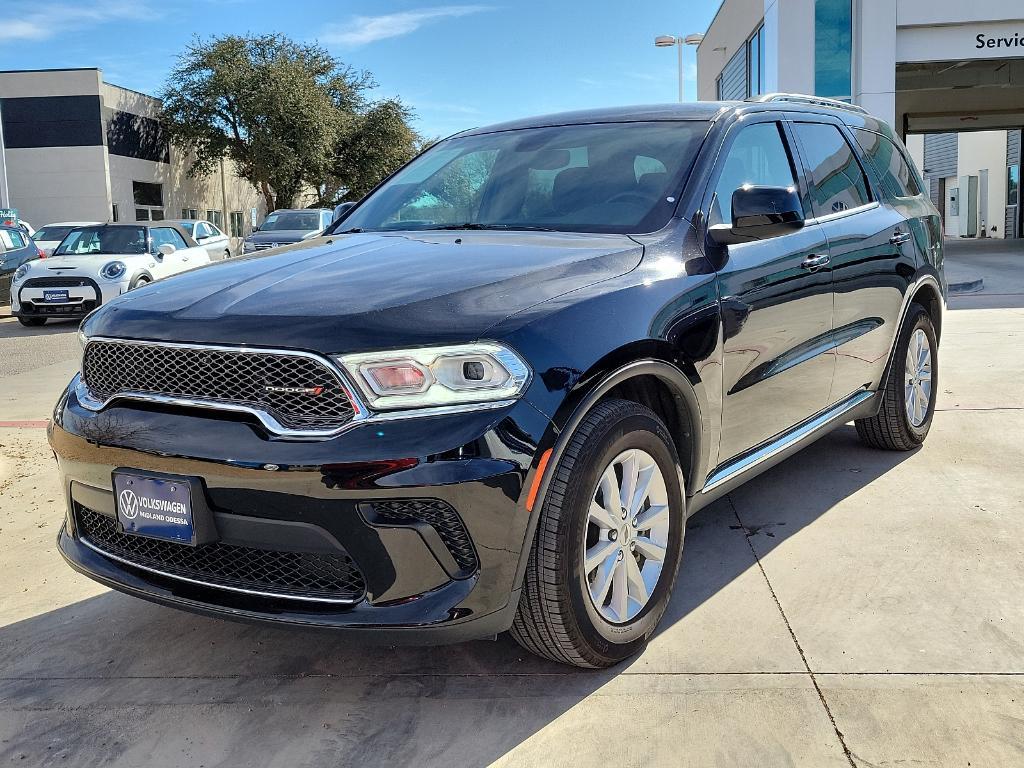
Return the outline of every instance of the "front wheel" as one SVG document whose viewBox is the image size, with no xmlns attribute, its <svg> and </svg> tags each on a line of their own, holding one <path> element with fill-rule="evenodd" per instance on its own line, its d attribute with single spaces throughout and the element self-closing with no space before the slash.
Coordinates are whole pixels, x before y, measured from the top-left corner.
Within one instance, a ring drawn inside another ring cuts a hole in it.
<svg viewBox="0 0 1024 768">
<path fill-rule="evenodd" d="M 855 425 L 859 436 L 864 443 L 872 447 L 889 450 L 910 451 L 923 443 L 930 429 L 933 418 L 938 381 L 937 341 L 932 320 L 923 306 L 912 304 L 899 338 L 887 384 L 883 392 L 883 400 L 878 413 L 873 417 L 856 420 Z"/>
<path fill-rule="evenodd" d="M 608 400 L 596 405 L 576 430 L 551 478 L 529 559 L 517 613 L 510 633 L 526 649 L 548 659 L 580 667 L 606 668 L 638 652 L 653 633 L 669 602 L 682 550 L 685 515 L 684 487 L 675 446 L 663 422 L 650 409 L 628 400 Z"/>
<path fill-rule="evenodd" d="M 151 279 L 144 275 L 140 275 L 133 280 L 129 286 L 129 290 L 132 290 L 136 288 L 141 287 L 150 283 Z"/>
</svg>

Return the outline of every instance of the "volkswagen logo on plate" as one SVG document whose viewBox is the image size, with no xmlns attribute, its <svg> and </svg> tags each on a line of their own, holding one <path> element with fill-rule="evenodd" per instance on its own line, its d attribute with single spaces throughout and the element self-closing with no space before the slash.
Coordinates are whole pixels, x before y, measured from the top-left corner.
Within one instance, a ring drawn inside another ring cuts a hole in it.
<svg viewBox="0 0 1024 768">
<path fill-rule="evenodd" d="M 130 520 L 135 519 L 138 513 L 139 501 L 137 496 L 133 490 L 129 489 L 123 489 L 119 495 L 120 508 L 123 515 Z"/>
</svg>

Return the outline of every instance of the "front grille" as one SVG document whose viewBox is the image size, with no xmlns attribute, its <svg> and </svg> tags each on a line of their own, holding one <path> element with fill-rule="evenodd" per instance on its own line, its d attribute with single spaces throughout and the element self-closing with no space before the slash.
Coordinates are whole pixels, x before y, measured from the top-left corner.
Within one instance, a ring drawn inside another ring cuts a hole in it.
<svg viewBox="0 0 1024 768">
<path fill-rule="evenodd" d="M 119 394 L 134 392 L 241 405 L 269 414 L 288 430 L 327 431 L 339 428 L 353 419 L 355 410 L 337 374 L 316 358 L 282 352 L 175 346 L 156 343 L 136 343 L 96 340 L 88 342 L 83 363 L 83 381 L 94 397 L 104 400 Z"/>
<path fill-rule="evenodd" d="M 295 599 L 356 602 L 364 596 L 365 584 L 362 573 L 346 553 L 330 554 L 267 550 L 218 542 L 201 545 L 197 547 L 122 533 L 116 519 L 76 504 L 76 525 L 79 538 L 108 554 L 135 565 L 207 584 Z"/>
<path fill-rule="evenodd" d="M 477 558 L 470 536 L 457 512 L 449 505 L 443 501 L 431 499 L 397 499 L 393 500 L 372 502 L 371 506 L 376 517 L 383 522 L 395 525 L 407 525 L 417 522 L 425 523 L 433 527 L 460 568 L 467 573 L 476 570 Z"/>
<path fill-rule="evenodd" d="M 58 287 L 94 287 L 95 284 L 90 280 L 86 278 L 70 276 L 53 276 L 55 277 L 33 278 L 26 280 L 22 286 L 23 288 L 38 287 L 45 287 L 49 288 Z"/>
<path fill-rule="evenodd" d="M 26 300 L 22 302 L 22 312 L 38 315 L 73 315 L 86 314 L 96 308 L 96 301 L 92 300 L 87 300 L 80 302 L 65 304 L 51 304 L 37 303 Z"/>
</svg>

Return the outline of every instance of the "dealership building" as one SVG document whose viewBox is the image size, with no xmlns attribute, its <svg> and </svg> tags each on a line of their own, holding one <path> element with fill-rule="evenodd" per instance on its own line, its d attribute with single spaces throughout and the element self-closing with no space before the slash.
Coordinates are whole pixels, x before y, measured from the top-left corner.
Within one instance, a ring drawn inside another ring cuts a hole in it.
<svg viewBox="0 0 1024 768">
<path fill-rule="evenodd" d="M 153 97 L 105 82 L 99 68 L 0 72 L 0 208 L 17 207 L 20 217 L 37 227 L 58 221 L 146 221 L 177 218 L 206 218 L 235 237 L 243 237 L 266 215 L 264 200 L 249 183 L 237 178 L 228 162 L 212 175 L 197 180 L 188 177 L 189 157 L 168 144 L 156 119 L 160 103 Z"/>
<path fill-rule="evenodd" d="M 724 0 L 697 50 L 699 98 L 704 99 L 741 99 L 772 92 L 804 93 L 850 101 L 889 121 L 904 138 L 925 178 L 949 236 L 976 237 L 1024 237 L 1024 211 L 1020 193 L 1021 129 L 1024 124 L 1024 2 L 1020 0 L 849 0 Z"/>
</svg>

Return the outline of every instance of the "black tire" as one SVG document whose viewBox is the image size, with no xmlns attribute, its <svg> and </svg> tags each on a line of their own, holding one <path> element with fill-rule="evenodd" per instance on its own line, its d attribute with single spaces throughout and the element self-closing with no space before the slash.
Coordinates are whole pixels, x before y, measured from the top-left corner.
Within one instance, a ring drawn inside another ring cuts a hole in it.
<svg viewBox="0 0 1024 768">
<path fill-rule="evenodd" d="M 21 325 L 27 327 L 39 327 L 44 325 L 46 321 L 46 318 L 29 317 L 17 317 Z"/>
<path fill-rule="evenodd" d="M 130 284 L 128 290 L 132 290 L 139 287 L 143 286 L 152 282 L 150 278 L 145 275 L 138 275 Z"/>
<path fill-rule="evenodd" d="M 230 250 L 225 250 L 223 254 L 222 260 L 230 259 L 231 258 L 231 254 Z"/>
<path fill-rule="evenodd" d="M 923 443 L 931 427 L 938 390 L 938 347 L 933 324 L 927 311 L 920 305 L 912 303 L 897 342 L 891 370 L 882 397 L 882 404 L 877 414 L 869 418 L 856 420 L 855 425 L 860 439 L 868 446 L 886 450 L 907 451 L 915 449 Z M 923 422 L 919 426 L 915 426 L 908 415 L 904 394 L 907 352 L 911 337 L 920 328 L 927 337 L 931 353 L 931 395 Z"/>
<path fill-rule="evenodd" d="M 553 473 L 540 516 L 511 633 L 520 646 L 542 657 L 578 667 L 597 668 L 609 667 L 639 652 L 655 630 L 669 603 L 682 551 L 685 515 L 684 485 L 676 449 L 666 427 L 653 411 L 632 401 L 614 399 L 601 402 L 581 422 Z M 619 453 L 630 448 L 641 448 L 653 457 L 665 479 L 670 513 L 668 544 L 660 579 L 644 608 L 631 621 L 616 625 L 604 619 L 595 609 L 589 595 L 583 565 L 584 532 L 591 500 L 603 471 Z"/>
</svg>

